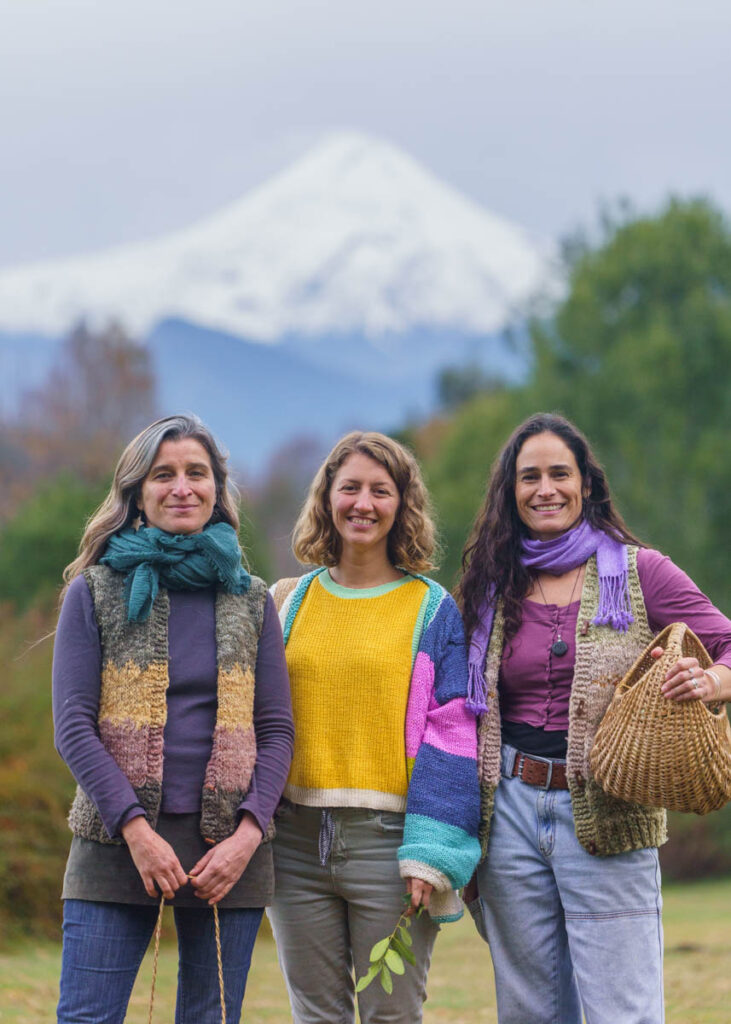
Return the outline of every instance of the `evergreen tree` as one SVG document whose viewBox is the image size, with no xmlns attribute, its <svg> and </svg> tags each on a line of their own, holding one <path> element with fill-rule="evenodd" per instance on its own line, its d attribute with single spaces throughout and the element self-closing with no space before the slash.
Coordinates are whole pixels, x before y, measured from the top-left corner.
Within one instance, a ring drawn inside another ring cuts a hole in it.
<svg viewBox="0 0 731 1024">
<path fill-rule="evenodd" d="M 532 407 L 562 411 L 585 431 L 604 461 L 611 484 L 632 528 L 648 542 L 671 555 L 722 607 L 731 605 L 731 584 L 728 573 L 726 524 L 731 513 L 731 461 L 728 454 L 731 418 L 731 228 L 722 213 L 705 200 L 672 201 L 659 216 L 605 226 L 605 238 L 599 248 L 577 247 L 568 258 L 568 294 L 550 322 L 532 327 L 536 351 L 535 374 L 528 391 Z"/>
</svg>

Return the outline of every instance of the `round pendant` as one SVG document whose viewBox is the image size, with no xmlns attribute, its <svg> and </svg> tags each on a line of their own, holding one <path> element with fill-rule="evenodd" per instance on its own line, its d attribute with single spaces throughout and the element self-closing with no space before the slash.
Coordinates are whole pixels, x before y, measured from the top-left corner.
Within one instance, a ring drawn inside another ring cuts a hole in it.
<svg viewBox="0 0 731 1024">
<path fill-rule="evenodd" d="M 551 650 L 554 655 L 558 657 L 562 657 L 567 653 L 568 649 L 568 644 L 561 639 L 557 639 L 551 646 Z"/>
</svg>

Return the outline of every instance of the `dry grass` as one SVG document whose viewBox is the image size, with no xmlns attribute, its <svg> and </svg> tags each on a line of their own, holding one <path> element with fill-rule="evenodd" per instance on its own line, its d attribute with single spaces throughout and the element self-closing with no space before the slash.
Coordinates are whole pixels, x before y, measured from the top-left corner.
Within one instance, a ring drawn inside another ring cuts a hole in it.
<svg viewBox="0 0 731 1024">
<path fill-rule="evenodd" d="M 665 905 L 667 1024 L 728 1024 L 731 1001 L 731 975 L 728 970 L 729 913 L 731 909 L 731 880 L 666 887 Z M 467 918 L 459 923 L 445 927 L 438 941 L 429 980 L 429 996 L 423 1024 L 497 1024 L 489 953 Z M 21 1024 L 45 1024 L 54 1018 L 59 960 L 59 947 L 47 943 L 34 947 L 27 946 L 0 957 L 0 1021 Z M 265 925 L 256 945 L 243 1018 L 246 1024 L 287 1024 L 290 1020 L 284 986 L 278 970 L 274 946 Z M 165 1024 L 171 1019 L 175 991 L 176 955 L 173 943 L 163 945 L 158 980 L 155 1020 Z M 136 985 L 127 1020 L 129 1024 L 147 1024 L 151 961 L 148 954 Z"/>
</svg>

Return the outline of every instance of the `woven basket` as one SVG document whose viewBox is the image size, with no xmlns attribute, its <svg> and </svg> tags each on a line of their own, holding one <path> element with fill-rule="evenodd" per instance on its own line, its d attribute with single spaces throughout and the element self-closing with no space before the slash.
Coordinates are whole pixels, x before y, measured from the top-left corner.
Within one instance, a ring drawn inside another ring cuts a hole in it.
<svg viewBox="0 0 731 1024">
<path fill-rule="evenodd" d="M 590 758 L 591 769 L 596 780 L 608 794 L 624 800 L 672 810 L 702 814 L 718 809 L 731 799 L 731 729 L 724 705 L 707 706 L 701 701 L 676 701 L 665 698 L 660 691 L 668 670 L 681 656 L 696 657 L 702 668 L 710 667 L 712 661 L 701 642 L 684 623 L 674 623 L 664 629 L 646 649 L 620 683 L 597 732 Z M 658 659 L 651 657 L 651 650 L 658 646 L 665 650 Z"/>
</svg>

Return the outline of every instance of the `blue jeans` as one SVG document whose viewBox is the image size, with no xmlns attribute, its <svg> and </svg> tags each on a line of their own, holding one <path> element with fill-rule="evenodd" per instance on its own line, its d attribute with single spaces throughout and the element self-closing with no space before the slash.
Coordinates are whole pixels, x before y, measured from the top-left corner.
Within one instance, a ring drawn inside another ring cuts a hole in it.
<svg viewBox="0 0 731 1024">
<path fill-rule="evenodd" d="M 505 745 L 502 752 L 502 778 L 497 790 L 487 857 L 478 870 L 479 900 L 470 908 L 487 935 L 495 973 L 499 1024 L 582 1024 L 582 1007 L 588 1024 L 660 1024 L 664 1019 L 662 966 L 663 948 L 659 863 L 656 849 L 642 849 L 607 857 L 591 856 L 576 839 L 570 796 L 566 790 L 543 790 L 511 776 L 517 750 Z"/>
<path fill-rule="evenodd" d="M 289 993 L 294 1024 L 352 1024 L 355 1019 L 354 980 L 367 972 L 371 947 L 393 930 L 403 909 L 404 880 L 400 878 L 396 851 L 402 842 L 404 814 L 346 807 L 332 811 L 335 826 L 331 852 L 326 864 L 321 865 L 318 846 L 321 817 L 320 808 L 290 807 L 277 822 L 277 834 L 273 844 L 275 871 L 275 899 L 268 912 L 276 940 L 278 955 Z M 393 995 L 385 994 L 378 979 L 357 995 L 361 1024 L 417 1024 L 422 1018 L 422 1005 L 426 997 L 426 976 L 438 927 L 425 912 L 418 918 L 412 918 L 411 931 L 416 966 L 407 965 L 404 975 L 393 975 Z"/>
<path fill-rule="evenodd" d="M 69 899 L 64 901 L 63 948 L 58 1024 L 122 1024 L 140 964 L 155 928 L 158 911 L 156 907 Z M 221 1014 L 213 913 L 211 908 L 181 908 L 174 908 L 179 950 L 178 987 L 175 1024 L 219 1024 Z M 227 1020 L 239 1022 L 251 955 L 264 908 L 219 910 Z"/>
</svg>

